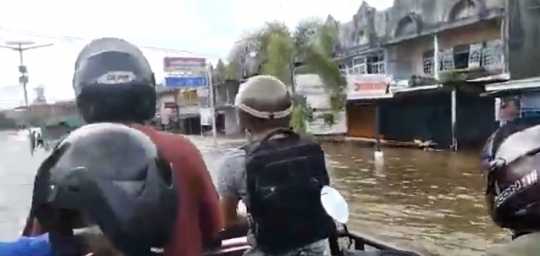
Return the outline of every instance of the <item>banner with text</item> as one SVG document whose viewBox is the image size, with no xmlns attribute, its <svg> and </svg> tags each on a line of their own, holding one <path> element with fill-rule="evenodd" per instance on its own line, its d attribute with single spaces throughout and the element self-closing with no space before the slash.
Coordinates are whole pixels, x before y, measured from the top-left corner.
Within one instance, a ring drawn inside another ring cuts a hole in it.
<svg viewBox="0 0 540 256">
<path fill-rule="evenodd" d="M 183 72 L 190 71 L 195 73 L 206 72 L 206 67 L 207 63 L 205 58 L 193 57 L 165 57 L 163 61 L 163 65 L 164 71 L 169 73 L 174 72 Z"/>
<path fill-rule="evenodd" d="M 373 74 L 364 74 L 360 75 L 346 75 L 347 89 L 347 100 L 363 100 L 368 99 L 389 98 L 393 97 L 393 93 L 389 90 L 390 80 L 387 76 L 383 75 Z"/>
</svg>

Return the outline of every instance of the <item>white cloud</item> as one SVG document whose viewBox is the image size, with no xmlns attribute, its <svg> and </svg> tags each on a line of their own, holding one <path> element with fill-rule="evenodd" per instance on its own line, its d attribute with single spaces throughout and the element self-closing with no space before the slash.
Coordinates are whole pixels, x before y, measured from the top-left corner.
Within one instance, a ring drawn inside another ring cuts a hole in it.
<svg viewBox="0 0 540 256">
<path fill-rule="evenodd" d="M 281 0 L 277 1 L 259 0 L 191 0 L 187 1 L 169 0 L 152 1 L 148 0 L 81 0 L 77 1 L 59 0 L 42 1 L 38 0 L 0 2 L 0 42 L 14 40 L 30 40 L 40 44 L 53 42 L 55 46 L 28 51 L 24 56 L 30 75 L 30 88 L 43 83 L 46 87 L 46 96 L 50 99 L 68 99 L 74 96 L 70 85 L 74 61 L 78 52 L 90 39 L 107 36 L 121 37 L 135 44 L 186 51 L 206 56 L 215 61 L 219 57 L 225 58 L 234 42 L 244 31 L 258 27 L 268 21 L 281 20 L 293 28 L 302 19 L 308 17 L 325 17 L 330 14 L 340 21 L 349 21 L 360 5 L 360 1 L 354 0 L 330 1 L 326 0 Z M 19 62 L 17 53 L 6 49 L 0 49 L 0 72 L 0 87 L 17 85 L 18 80 L 17 66 Z M 0 108 L 21 104 L 22 99 L 20 91 L 0 89 Z M 181 54 L 143 49 L 158 76 L 162 76 L 162 58 L 168 55 L 176 55 Z M 368 3 L 380 9 L 390 6 L 394 0 L 372 0 Z M 31 99 L 34 93 L 29 89 Z M 77 40 L 70 37 L 88 39 Z"/>
</svg>

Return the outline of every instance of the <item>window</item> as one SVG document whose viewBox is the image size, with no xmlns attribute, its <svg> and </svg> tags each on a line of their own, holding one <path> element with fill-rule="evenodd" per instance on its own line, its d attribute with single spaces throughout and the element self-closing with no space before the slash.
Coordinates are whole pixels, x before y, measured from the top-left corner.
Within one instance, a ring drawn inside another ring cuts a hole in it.
<svg viewBox="0 0 540 256">
<path fill-rule="evenodd" d="M 496 40 L 485 42 L 485 47 L 483 47 L 482 52 L 482 66 L 489 67 L 496 67 L 500 66 L 503 62 L 503 51 L 502 40 L 498 39 L 500 40 Z"/>
<path fill-rule="evenodd" d="M 504 60 L 502 41 L 499 39 L 492 41 L 456 46 L 451 49 L 441 51 L 438 57 L 439 59 L 439 71 L 445 71 L 459 69 L 468 69 L 481 66 L 491 68 L 498 68 Z M 424 74 L 433 74 L 434 64 L 434 53 L 432 49 L 423 53 L 423 70 Z"/>
<path fill-rule="evenodd" d="M 428 51 L 426 51 L 423 55 L 423 70 L 424 74 L 433 74 L 434 68 L 434 51 L 432 50 Z"/>
<path fill-rule="evenodd" d="M 367 73 L 366 68 L 366 58 L 363 56 L 359 57 L 355 57 L 352 62 L 352 66 L 350 70 L 350 73 L 353 74 L 365 74 Z"/>
<path fill-rule="evenodd" d="M 464 69 L 468 68 L 469 64 L 469 49 L 470 45 L 458 45 L 454 47 L 452 52 L 453 56 L 453 63 L 454 69 Z"/>
<path fill-rule="evenodd" d="M 367 56 L 367 73 L 370 74 L 385 74 L 385 67 L 384 52 L 380 51 L 375 54 Z"/>
<path fill-rule="evenodd" d="M 453 49 L 446 49 L 448 50 L 443 50 L 440 54 L 440 65 L 441 63 L 439 70 L 444 71 L 454 70 L 455 68 L 454 57 L 453 53 Z"/>
<path fill-rule="evenodd" d="M 483 44 L 481 43 L 477 43 L 475 44 L 471 44 L 469 48 L 469 55 L 468 68 L 478 67 L 481 65 L 482 59 L 482 52 Z"/>
<path fill-rule="evenodd" d="M 366 64 L 360 64 L 358 65 L 354 65 L 351 70 L 351 74 L 366 74 L 367 72 Z"/>
<path fill-rule="evenodd" d="M 352 60 L 352 66 L 348 70 L 350 74 L 386 74 L 386 64 L 384 58 L 384 52 L 380 51 L 375 53 L 362 56 L 356 57 Z M 346 70 L 342 71 L 343 72 Z"/>
<path fill-rule="evenodd" d="M 353 58 L 352 65 L 354 66 L 362 64 L 365 64 L 366 59 L 363 55 L 362 57 L 357 57 Z"/>
<path fill-rule="evenodd" d="M 183 92 L 182 93 L 182 103 L 186 105 L 198 105 L 198 101 L 197 90 L 189 89 Z"/>
</svg>

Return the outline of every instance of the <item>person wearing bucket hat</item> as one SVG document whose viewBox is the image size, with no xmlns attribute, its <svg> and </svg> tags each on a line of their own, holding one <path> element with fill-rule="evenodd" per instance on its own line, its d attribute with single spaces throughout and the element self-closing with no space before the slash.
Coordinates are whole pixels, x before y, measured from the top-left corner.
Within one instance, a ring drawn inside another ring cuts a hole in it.
<svg viewBox="0 0 540 256">
<path fill-rule="evenodd" d="M 526 123 L 519 124 L 513 123 L 507 123 L 498 129 L 488 140 L 483 150 L 482 156 L 486 210 L 495 224 L 510 231 L 512 240 L 506 244 L 489 246 L 486 252 L 486 256 L 501 256 L 506 255 L 525 256 L 540 255 L 540 207 L 540 184 L 538 180 L 538 170 L 540 166 L 540 126 Z"/>
<path fill-rule="evenodd" d="M 32 236 L 48 232 L 53 248 L 76 241 L 84 244 L 93 243 L 90 250 L 97 248 L 124 254 L 129 256 L 158 254 L 171 255 L 202 255 L 204 241 L 212 240 L 221 228 L 218 196 L 200 152 L 187 138 L 154 130 L 143 124 L 155 115 L 156 96 L 154 75 L 150 66 L 140 49 L 124 40 L 116 38 L 102 38 L 93 41 L 81 51 L 76 61 L 73 83 L 78 110 L 87 124 L 67 135 L 53 150 L 50 157 L 43 162 L 36 177 L 31 213 L 24 234 Z M 80 232 L 72 232 L 74 228 Z"/>
<path fill-rule="evenodd" d="M 324 153 L 318 144 L 295 133 L 289 129 L 289 121 L 293 108 L 293 103 L 289 92 L 285 85 L 275 77 L 260 75 L 248 79 L 241 87 L 235 101 L 240 125 L 248 134 L 248 144 L 228 154 L 225 158 L 218 175 L 218 191 L 222 197 L 221 204 L 226 227 L 249 226 L 248 241 L 253 247 L 245 255 L 298 255 L 304 253 L 311 255 L 323 255 L 326 251 L 326 240 L 335 230 L 335 222 L 325 211 L 320 200 L 321 187 L 329 184 L 329 177 L 326 168 Z M 247 207 L 247 218 L 237 214 L 237 205 L 240 199 Z"/>
</svg>

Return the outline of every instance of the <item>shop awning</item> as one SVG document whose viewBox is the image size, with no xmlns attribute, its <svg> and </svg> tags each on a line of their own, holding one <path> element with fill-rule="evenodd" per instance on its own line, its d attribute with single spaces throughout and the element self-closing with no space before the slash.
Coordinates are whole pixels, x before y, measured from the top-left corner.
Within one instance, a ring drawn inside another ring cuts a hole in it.
<svg viewBox="0 0 540 256">
<path fill-rule="evenodd" d="M 517 95 L 523 93 L 523 92 L 540 91 L 540 77 L 535 77 L 533 78 L 524 79 L 518 80 L 513 80 L 505 82 L 500 83 L 496 83 L 485 85 L 485 93 L 482 94 L 482 96 L 487 97 L 501 97 L 506 96 Z"/>
</svg>

